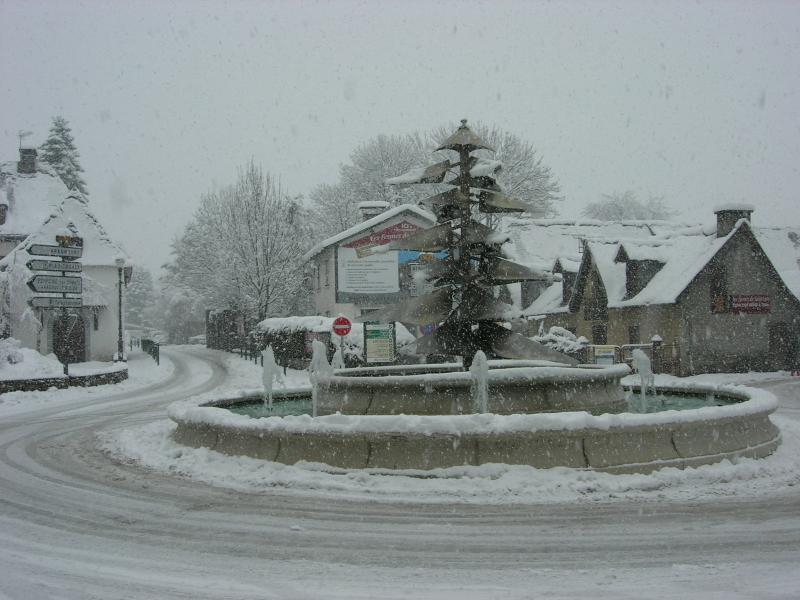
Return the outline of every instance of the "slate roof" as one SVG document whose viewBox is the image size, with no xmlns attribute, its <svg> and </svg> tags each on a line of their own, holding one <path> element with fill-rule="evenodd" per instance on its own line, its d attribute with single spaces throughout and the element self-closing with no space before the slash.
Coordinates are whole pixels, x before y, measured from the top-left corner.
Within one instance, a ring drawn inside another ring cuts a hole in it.
<svg viewBox="0 0 800 600">
<path fill-rule="evenodd" d="M 576 222 L 548 225 L 542 221 L 512 225 L 510 229 L 513 234 L 515 227 L 517 240 L 526 240 L 527 244 L 515 244 L 511 249 L 519 262 L 525 262 L 521 257 L 534 245 L 530 242 L 536 237 L 544 242 L 535 250 L 537 258 L 544 260 L 548 252 L 554 254 L 565 250 L 585 235 L 584 253 L 581 257 L 581 269 L 587 269 L 589 259 L 595 264 L 608 299 L 608 307 L 615 308 L 674 303 L 697 275 L 731 238 L 745 230 L 752 233 L 790 292 L 800 299 L 800 228 L 753 227 L 747 220 L 741 220 L 728 235 L 717 238 L 714 226 L 704 227 L 675 224 L 634 222 L 601 224 Z M 643 289 L 633 297 L 625 299 L 625 259 L 657 261 L 663 265 Z M 529 315 L 565 312 L 568 307 L 562 303 L 562 282 L 556 282 L 545 290 L 522 314 Z M 563 266 L 568 261 L 556 255 L 555 259 Z M 576 285 L 584 285 L 579 276 Z"/>
</svg>

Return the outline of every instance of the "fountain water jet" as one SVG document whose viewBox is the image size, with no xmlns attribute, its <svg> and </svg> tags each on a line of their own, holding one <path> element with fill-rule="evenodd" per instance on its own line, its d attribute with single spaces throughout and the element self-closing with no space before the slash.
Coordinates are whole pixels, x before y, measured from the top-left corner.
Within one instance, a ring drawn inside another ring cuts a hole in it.
<svg viewBox="0 0 800 600">
<path fill-rule="evenodd" d="M 273 387 L 275 383 L 281 383 L 285 388 L 281 367 L 277 364 L 272 347 L 269 345 L 262 353 L 263 364 L 262 369 L 262 381 L 264 388 L 264 402 L 270 411 L 272 410 L 273 396 Z"/>
</svg>

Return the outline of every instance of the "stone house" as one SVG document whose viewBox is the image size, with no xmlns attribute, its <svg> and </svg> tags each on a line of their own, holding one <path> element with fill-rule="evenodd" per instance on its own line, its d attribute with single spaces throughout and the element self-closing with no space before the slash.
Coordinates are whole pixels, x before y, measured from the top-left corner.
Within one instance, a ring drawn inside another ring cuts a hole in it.
<svg viewBox="0 0 800 600">
<path fill-rule="evenodd" d="M 386 202 L 369 202 L 358 205 L 363 221 L 354 226 L 317 244 L 303 259 L 308 265 L 316 315 L 329 317 L 341 314 L 353 319 L 359 319 L 386 306 L 427 292 L 426 284 L 413 274 L 429 260 L 436 260 L 434 255 L 411 251 L 375 252 L 378 247 L 406 237 L 435 224 L 435 216 L 418 206 L 407 204 L 389 208 Z"/>
<path fill-rule="evenodd" d="M 654 337 L 662 342 L 665 368 L 681 375 L 708 372 L 791 369 L 800 353 L 800 246 L 796 232 L 784 229 L 753 228 L 749 220 L 753 209 L 745 205 L 731 205 L 715 209 L 717 220 L 715 229 L 692 228 L 647 238 L 584 241 L 581 261 L 576 270 L 570 261 L 557 260 L 552 269 L 563 278 L 548 288 L 523 312 L 527 315 L 544 315 L 546 326 L 559 325 L 587 338 L 591 344 L 620 346 L 650 342 Z"/>
<path fill-rule="evenodd" d="M 44 354 L 54 353 L 63 361 L 66 357 L 71 362 L 112 360 L 118 352 L 121 309 L 123 305 L 125 288 L 130 279 L 132 269 L 125 251 L 108 236 L 102 226 L 91 213 L 84 197 L 76 192 L 71 192 L 50 167 L 37 161 L 35 149 L 20 149 L 21 161 L 0 164 L 0 312 L 0 336 L 17 338 L 24 346 L 36 349 Z M 33 271 L 28 267 L 29 260 L 49 258 L 28 253 L 33 244 L 57 245 L 56 236 L 79 236 L 83 242 L 82 256 L 77 260 L 82 266 L 82 291 L 80 308 L 60 309 L 31 307 L 32 296 L 60 298 L 61 294 L 33 292 L 26 283 L 36 274 L 52 276 L 59 272 Z"/>
</svg>

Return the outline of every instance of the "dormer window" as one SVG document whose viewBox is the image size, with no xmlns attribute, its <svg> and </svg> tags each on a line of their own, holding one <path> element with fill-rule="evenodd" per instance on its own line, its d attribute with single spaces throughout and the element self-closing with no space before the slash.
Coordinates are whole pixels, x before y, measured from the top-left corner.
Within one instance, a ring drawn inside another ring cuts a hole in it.
<svg viewBox="0 0 800 600">
<path fill-rule="evenodd" d="M 664 265 L 665 264 L 654 260 L 628 260 L 626 263 L 626 298 L 630 298 L 641 292 Z"/>
</svg>

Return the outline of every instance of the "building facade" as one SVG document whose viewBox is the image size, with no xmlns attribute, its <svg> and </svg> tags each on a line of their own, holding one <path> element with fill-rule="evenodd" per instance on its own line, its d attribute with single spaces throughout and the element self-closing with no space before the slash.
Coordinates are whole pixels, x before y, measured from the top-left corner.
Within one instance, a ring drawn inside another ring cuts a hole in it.
<svg viewBox="0 0 800 600">
<path fill-rule="evenodd" d="M 562 272 L 562 281 L 553 285 L 526 310 L 526 314 L 545 315 L 545 326 L 559 325 L 587 338 L 592 344 L 621 346 L 650 343 L 654 338 L 662 345 L 664 369 L 682 375 L 710 372 L 756 371 L 790 369 L 800 360 L 800 292 L 796 285 L 800 254 L 789 230 L 754 230 L 750 223 L 752 208 L 739 205 L 718 208 L 715 231 L 692 229 L 681 234 L 645 240 L 586 241 L 577 273 Z"/>
<path fill-rule="evenodd" d="M 381 252 L 380 247 L 435 225 L 435 216 L 414 205 L 405 205 L 389 208 L 384 204 L 370 203 L 367 207 L 361 206 L 363 220 L 353 227 L 325 240 L 313 248 L 304 258 L 309 266 L 310 279 L 316 313 L 322 316 L 334 317 L 341 314 L 353 319 L 360 319 L 388 305 L 401 302 L 406 298 L 422 295 L 428 291 L 424 278 L 415 274 L 440 257 L 426 253 L 401 251 Z"/>
<path fill-rule="evenodd" d="M 0 336 L 17 338 L 25 346 L 46 354 L 55 353 L 62 362 L 109 361 L 115 358 L 120 346 L 121 317 L 126 284 L 130 281 L 132 267 L 123 249 L 110 238 L 88 208 L 85 198 L 67 188 L 58 176 L 45 164 L 39 164 L 34 149 L 22 149 L 20 162 L 0 164 L 0 273 Z M 31 253 L 33 245 L 58 245 L 57 238 L 80 238 L 82 242 L 82 256 L 74 262 L 81 263 L 82 292 L 80 308 L 58 309 L 35 307 L 31 305 L 32 298 L 61 298 L 63 294 L 33 292 L 27 284 L 35 275 L 58 276 L 58 272 L 33 270 L 28 266 L 31 260 L 47 258 Z"/>
</svg>

